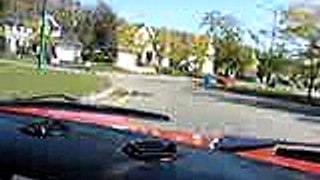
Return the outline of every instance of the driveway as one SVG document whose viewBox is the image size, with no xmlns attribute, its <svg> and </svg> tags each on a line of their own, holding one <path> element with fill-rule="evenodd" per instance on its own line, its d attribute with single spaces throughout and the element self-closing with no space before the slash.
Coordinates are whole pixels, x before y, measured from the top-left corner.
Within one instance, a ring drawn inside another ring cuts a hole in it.
<svg viewBox="0 0 320 180">
<path fill-rule="evenodd" d="M 217 130 L 223 130 L 226 134 L 233 135 L 250 136 L 264 138 L 283 138 L 291 140 L 315 142 L 320 142 L 320 109 L 312 107 L 280 101 L 237 94 L 214 90 L 207 91 L 200 88 L 194 91 L 192 89 L 191 80 L 187 78 L 178 78 L 162 76 L 126 75 L 114 75 L 111 77 L 114 86 L 127 89 L 132 94 L 126 102 L 122 106 L 150 111 L 154 111 L 169 114 L 174 118 L 175 122 L 166 123 L 162 123 L 161 126 L 172 128 L 187 129 L 207 133 L 211 133 Z"/>
</svg>

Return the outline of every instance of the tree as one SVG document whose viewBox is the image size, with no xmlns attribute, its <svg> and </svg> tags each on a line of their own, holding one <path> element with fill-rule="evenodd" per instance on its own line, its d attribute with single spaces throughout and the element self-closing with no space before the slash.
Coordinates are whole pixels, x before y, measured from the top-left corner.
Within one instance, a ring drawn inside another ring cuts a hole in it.
<svg viewBox="0 0 320 180">
<path fill-rule="evenodd" d="M 76 17 L 76 16 L 73 11 L 67 9 L 61 8 L 63 9 L 59 9 L 54 12 L 54 15 L 58 22 L 63 26 L 63 30 L 66 32 L 71 32 L 72 34 L 75 27 L 75 21 L 74 17 Z"/>
<path fill-rule="evenodd" d="M 158 63 L 157 62 L 158 66 L 160 66 L 162 58 L 160 50 L 160 41 L 159 37 L 160 35 L 160 31 L 157 29 L 153 27 L 150 28 L 147 28 L 147 32 L 149 36 L 149 38 L 150 38 L 148 43 L 151 43 L 152 46 L 154 51 L 155 51 L 155 55 Z M 159 71 L 158 67 L 157 70 Z"/>
<path fill-rule="evenodd" d="M 309 65 L 308 78 L 308 98 L 309 102 L 312 102 L 312 94 L 314 90 L 315 86 L 315 82 L 319 75 L 319 70 L 320 66 L 317 60 L 319 57 L 319 49 L 320 49 L 318 40 L 320 36 L 320 33 L 318 25 L 319 21 L 317 19 L 317 15 L 313 12 L 309 10 L 296 8 L 294 9 L 290 9 L 287 13 L 287 19 L 285 32 L 292 37 L 297 38 L 303 40 L 305 45 L 304 52 L 300 54 L 302 58 L 309 60 L 308 67 Z"/>
<path fill-rule="evenodd" d="M 102 1 L 98 1 L 98 4 L 96 9 L 94 13 L 95 25 L 94 24 L 95 29 L 96 41 L 100 44 L 104 45 L 111 46 L 115 43 L 116 37 L 117 17 L 116 15 L 111 8 L 107 4 Z"/>
<path fill-rule="evenodd" d="M 255 55 L 255 53 L 256 49 L 248 46 L 242 45 L 241 50 L 240 48 L 239 65 L 239 72 L 238 76 L 243 76 L 245 72 L 256 72 L 257 66 L 257 59 Z"/>
<path fill-rule="evenodd" d="M 195 58 L 196 56 L 196 63 L 198 68 L 197 71 L 199 72 L 203 65 L 205 61 L 208 57 L 207 53 L 209 45 L 209 39 L 207 36 L 201 35 L 194 35 L 192 41 L 192 46 L 191 53 Z"/>
<path fill-rule="evenodd" d="M 216 53 L 214 70 L 217 74 L 217 71 L 221 70 L 225 75 L 229 75 L 238 71 L 240 63 L 239 59 L 241 47 L 242 37 L 241 39 L 242 30 L 238 27 L 236 19 L 233 17 L 228 15 L 224 15 L 217 11 L 213 11 L 208 13 L 204 16 L 203 21 L 201 25 L 207 27 L 207 33 L 211 39 L 212 44 L 215 49 Z"/>
<path fill-rule="evenodd" d="M 167 36 L 168 36 L 167 41 L 168 39 L 168 44 L 167 49 L 165 55 L 167 57 L 170 59 L 174 68 L 175 69 L 179 69 L 179 68 L 181 61 L 186 60 L 190 56 L 191 52 L 191 43 L 187 43 L 186 36 L 183 36 L 181 32 L 177 31 L 170 30 Z"/>
<path fill-rule="evenodd" d="M 117 33 L 118 19 L 117 15 L 113 11 L 110 6 L 103 1 L 102 0 L 98 0 L 96 8 L 93 10 L 75 10 L 68 8 L 61 8 L 54 11 L 54 15 L 57 20 L 63 27 L 64 34 L 71 35 L 75 38 L 81 41 L 84 47 L 86 54 L 93 54 L 94 49 L 99 48 L 103 50 L 103 57 L 107 57 L 108 60 L 111 61 L 115 60 L 117 55 Z M 95 59 L 94 57 L 90 56 L 89 59 Z"/>
<path fill-rule="evenodd" d="M 5 5 L 5 0 L 0 0 L 0 18 L 2 18 L 5 14 L 5 7 L 6 3 Z"/>
<path fill-rule="evenodd" d="M 145 46 L 145 42 L 138 42 L 137 43 L 136 38 L 140 38 L 136 36 L 138 36 L 139 26 L 132 24 L 129 23 L 125 21 L 124 21 L 120 23 L 117 28 L 118 42 L 121 48 L 125 49 L 130 52 L 139 54 L 141 53 L 144 46 Z"/>
<path fill-rule="evenodd" d="M 283 57 L 287 52 L 285 48 L 285 41 L 287 41 L 282 29 L 284 24 L 285 18 L 285 11 L 278 9 L 271 9 L 273 10 L 267 9 L 273 12 L 273 20 L 272 25 L 270 29 L 262 29 L 255 33 L 250 30 L 248 32 L 252 39 L 256 44 L 257 48 L 255 51 L 255 56 L 259 62 L 258 67 L 257 77 L 259 78 L 261 83 L 270 84 L 271 78 L 275 72 L 274 67 L 283 63 L 278 63 L 277 60 L 281 61 Z M 267 41 L 267 39 L 271 41 Z"/>
<path fill-rule="evenodd" d="M 79 38 L 79 39 L 85 48 L 92 48 L 93 44 L 95 44 L 94 24 L 95 23 L 93 19 L 92 12 L 88 11 L 84 11 L 80 13 L 78 13 L 78 16 L 81 16 L 81 18 L 74 29 L 76 35 L 77 34 Z"/>
</svg>

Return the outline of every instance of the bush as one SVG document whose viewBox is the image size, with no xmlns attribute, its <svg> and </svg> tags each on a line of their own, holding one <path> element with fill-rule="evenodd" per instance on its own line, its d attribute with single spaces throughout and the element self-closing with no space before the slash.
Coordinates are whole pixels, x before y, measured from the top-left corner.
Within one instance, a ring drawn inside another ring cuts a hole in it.
<svg viewBox="0 0 320 180">
<path fill-rule="evenodd" d="M 94 61 L 97 62 L 106 62 L 107 60 L 107 58 L 104 53 L 100 52 L 99 53 L 95 53 L 94 56 Z"/>
<path fill-rule="evenodd" d="M 171 68 L 161 67 L 159 70 L 160 73 L 163 74 L 168 74 L 169 75 L 173 73 L 173 69 Z"/>
<path fill-rule="evenodd" d="M 160 68 L 159 72 L 162 74 L 177 76 L 186 76 L 190 75 L 190 73 L 175 69 L 171 68 L 164 67 Z"/>
<path fill-rule="evenodd" d="M 188 74 L 179 70 L 173 70 L 172 75 L 175 76 L 184 76 Z"/>
</svg>

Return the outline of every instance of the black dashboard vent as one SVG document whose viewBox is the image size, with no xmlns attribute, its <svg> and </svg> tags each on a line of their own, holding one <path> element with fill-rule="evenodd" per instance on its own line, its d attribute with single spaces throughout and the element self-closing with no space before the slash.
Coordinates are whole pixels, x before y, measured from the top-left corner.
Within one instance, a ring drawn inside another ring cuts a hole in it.
<svg viewBox="0 0 320 180">
<path fill-rule="evenodd" d="M 61 122 L 57 121 L 43 120 L 41 121 L 37 121 L 20 128 L 19 130 L 23 133 L 30 136 L 37 138 L 41 138 L 41 139 L 54 136 L 62 136 L 68 131 L 68 127 Z"/>
<path fill-rule="evenodd" d="M 126 146 L 122 149 L 125 154 L 134 159 L 144 161 L 149 161 L 168 162 L 173 161 L 176 159 L 177 155 L 177 147 L 175 143 L 166 141 L 158 140 L 138 140 L 136 141 L 132 141 L 125 145 Z"/>
<path fill-rule="evenodd" d="M 320 147 L 312 146 L 306 146 L 288 145 L 277 145 L 274 151 L 277 156 L 279 156 L 296 159 L 320 163 Z"/>
</svg>

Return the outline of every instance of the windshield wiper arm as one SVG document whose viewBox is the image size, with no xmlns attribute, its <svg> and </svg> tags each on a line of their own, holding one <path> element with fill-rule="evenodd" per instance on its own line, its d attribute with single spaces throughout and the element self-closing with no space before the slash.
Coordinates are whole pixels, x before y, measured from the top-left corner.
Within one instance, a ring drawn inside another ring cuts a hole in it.
<svg viewBox="0 0 320 180">
<path fill-rule="evenodd" d="M 63 94 L 52 94 L 36 95 L 26 98 L 14 98 L 7 101 L 0 101 L 0 106 L 7 105 L 31 105 L 35 106 L 38 105 L 42 106 L 59 107 L 64 107 L 69 106 L 75 108 L 81 109 L 85 109 L 91 111 L 106 113 L 112 114 L 116 114 L 144 119 L 164 121 L 171 121 L 172 119 L 168 115 L 160 114 L 162 113 L 150 112 L 141 110 L 125 108 L 107 105 L 91 104 L 82 103 L 81 99 L 76 96 L 71 95 L 61 93 Z"/>
<path fill-rule="evenodd" d="M 49 100 L 53 100 L 55 99 L 60 100 L 60 99 L 65 101 L 72 102 L 76 102 L 81 100 L 77 97 L 69 94 L 62 93 L 60 94 L 49 94 L 39 95 L 35 95 L 30 97 L 24 98 L 14 98 L 15 101 L 34 101 Z"/>
</svg>

